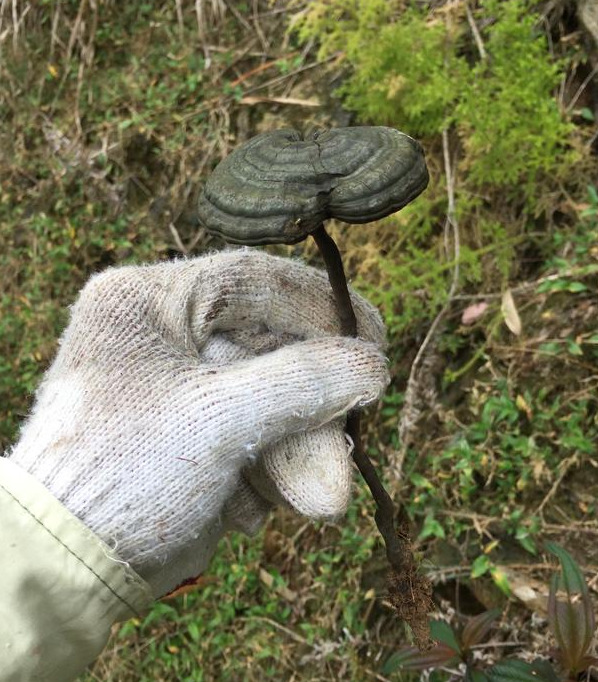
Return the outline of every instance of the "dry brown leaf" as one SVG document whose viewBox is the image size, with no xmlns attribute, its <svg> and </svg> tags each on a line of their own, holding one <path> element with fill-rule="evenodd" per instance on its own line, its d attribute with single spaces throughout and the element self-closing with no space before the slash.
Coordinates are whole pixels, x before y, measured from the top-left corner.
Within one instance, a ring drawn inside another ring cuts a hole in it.
<svg viewBox="0 0 598 682">
<path fill-rule="evenodd" d="M 507 289 L 502 296 L 501 310 L 505 321 L 505 323 L 511 332 L 516 335 L 520 335 L 522 330 L 522 323 L 518 312 L 510 289 Z"/>
<path fill-rule="evenodd" d="M 274 590 L 278 594 L 287 601 L 294 601 L 297 597 L 297 593 L 283 585 L 275 585 L 274 577 L 267 571 L 261 567 L 259 569 L 259 580 L 267 587 Z"/>
<path fill-rule="evenodd" d="M 201 575 L 196 577 L 185 580 L 179 586 L 175 587 L 172 591 L 161 597 L 164 601 L 176 598 L 182 595 L 197 591 L 198 590 L 206 585 L 218 582 L 216 576 L 203 576 Z"/>
</svg>

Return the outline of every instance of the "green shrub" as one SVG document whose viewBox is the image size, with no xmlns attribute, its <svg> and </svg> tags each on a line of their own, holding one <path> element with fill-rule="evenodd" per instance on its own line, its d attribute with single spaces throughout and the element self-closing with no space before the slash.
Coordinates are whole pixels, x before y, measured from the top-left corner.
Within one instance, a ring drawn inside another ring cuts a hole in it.
<svg viewBox="0 0 598 682">
<path fill-rule="evenodd" d="M 361 283 L 383 308 L 392 332 L 398 332 L 435 313 L 445 300 L 454 264 L 452 253 L 445 250 L 443 229 L 448 190 L 455 194 L 461 245 L 459 257 L 461 287 L 497 290 L 518 273 L 514 250 L 526 242 L 530 230 L 550 228 L 550 215 L 545 215 L 545 194 L 558 195 L 558 183 L 574 174 L 574 127 L 560 112 L 554 94 L 569 64 L 565 58 L 551 58 L 545 34 L 532 0 L 484 0 L 476 13 L 484 54 L 476 47 L 462 4 L 432 9 L 411 3 L 365 0 L 312 0 L 296 26 L 300 40 L 318 39 L 323 57 L 341 50 L 349 70 L 337 93 L 362 122 L 394 126 L 424 141 L 432 177 L 428 191 L 401 215 L 388 221 L 387 242 L 400 242 L 398 248 L 379 243 L 378 281 Z M 448 131 L 448 150 L 455 187 L 447 187 L 441 141 L 441 132 Z M 418 292 L 417 298 L 410 297 L 409 292 Z"/>
<path fill-rule="evenodd" d="M 513 396 L 503 380 L 494 385 L 481 386 L 471 394 L 469 423 L 453 433 L 449 444 L 442 449 L 429 452 L 423 461 L 418 453 L 412 452 L 408 458 L 407 475 L 413 487 L 408 506 L 410 514 L 424 520 L 421 537 L 449 537 L 456 542 L 472 525 L 472 518 L 476 515 L 503 523 L 503 532 L 515 539 L 529 552 L 536 552 L 533 536 L 540 526 L 539 510 L 544 497 L 564 467 L 581 466 L 595 451 L 595 441 L 598 436 L 598 426 L 594 421 L 595 402 L 588 399 L 563 401 L 560 396 L 551 396 L 546 388 Z M 590 517 L 594 508 L 586 510 Z"/>
</svg>

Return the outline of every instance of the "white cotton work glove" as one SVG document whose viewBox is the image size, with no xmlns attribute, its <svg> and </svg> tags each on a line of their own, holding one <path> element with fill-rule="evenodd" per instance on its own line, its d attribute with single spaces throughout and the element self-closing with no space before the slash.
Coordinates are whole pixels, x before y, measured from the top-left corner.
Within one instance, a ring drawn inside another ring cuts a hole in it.
<svg viewBox="0 0 598 682">
<path fill-rule="evenodd" d="M 350 448 L 344 433 L 342 414 L 378 400 L 387 383 L 383 326 L 375 308 L 353 293 L 360 339 L 343 338 L 326 274 L 294 261 L 247 249 L 147 266 L 114 268 L 92 278 L 79 296 L 55 360 L 38 390 L 33 412 L 9 458 L 40 480 L 64 505 L 107 543 L 146 580 L 159 597 L 204 570 L 221 535 L 230 528 L 256 533 L 273 503 L 283 502 L 312 518 L 335 516 L 346 511 L 351 481 Z"/>
</svg>

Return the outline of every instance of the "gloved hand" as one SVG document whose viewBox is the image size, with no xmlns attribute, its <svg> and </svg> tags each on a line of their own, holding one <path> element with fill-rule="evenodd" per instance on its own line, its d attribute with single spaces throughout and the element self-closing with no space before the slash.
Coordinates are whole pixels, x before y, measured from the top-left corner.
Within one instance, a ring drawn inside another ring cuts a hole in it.
<svg viewBox="0 0 598 682">
<path fill-rule="evenodd" d="M 57 356 L 40 387 L 34 409 L 10 458 L 41 481 L 55 496 L 147 580 L 158 597 L 204 569 L 224 531 L 233 528 L 255 533 L 273 503 L 285 502 L 312 518 L 339 515 L 347 506 L 351 475 L 350 450 L 344 432 L 342 414 L 378 399 L 387 384 L 387 370 L 383 355 L 384 329 L 376 309 L 354 294 L 360 339 L 339 337 L 339 323 L 326 274 L 299 263 L 249 249 L 148 266 L 111 269 L 91 279 L 75 304 Z"/>
</svg>

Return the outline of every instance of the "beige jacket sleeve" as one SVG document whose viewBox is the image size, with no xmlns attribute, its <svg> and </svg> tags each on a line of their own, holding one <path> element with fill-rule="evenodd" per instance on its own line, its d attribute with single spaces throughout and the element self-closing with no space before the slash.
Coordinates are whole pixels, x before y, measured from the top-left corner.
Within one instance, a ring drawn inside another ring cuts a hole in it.
<svg viewBox="0 0 598 682">
<path fill-rule="evenodd" d="M 45 489 L 37 480 L 6 458 L 0 457 L 0 682 L 70 682 L 99 655 L 107 641 L 113 623 L 141 614 L 149 608 L 153 599 L 148 585 Z"/>
</svg>

